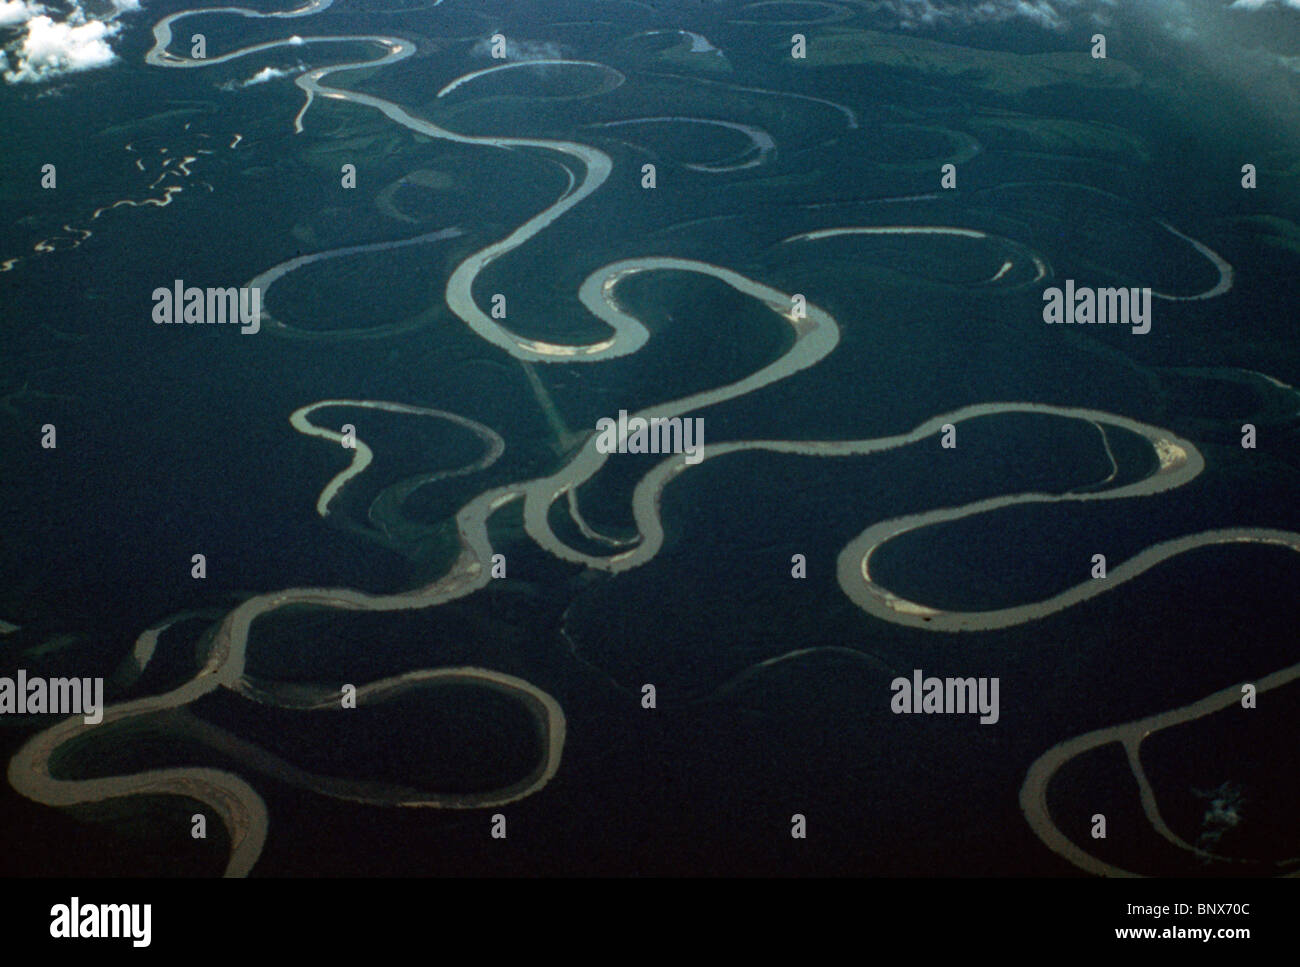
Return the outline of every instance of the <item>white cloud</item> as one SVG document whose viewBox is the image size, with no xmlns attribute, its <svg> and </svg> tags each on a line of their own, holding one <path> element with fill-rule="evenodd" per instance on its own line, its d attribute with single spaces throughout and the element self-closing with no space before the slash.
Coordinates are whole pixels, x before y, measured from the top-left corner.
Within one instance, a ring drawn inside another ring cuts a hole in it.
<svg viewBox="0 0 1300 967">
<path fill-rule="evenodd" d="M 290 75 L 293 71 L 274 68 L 267 66 L 243 82 L 240 86 L 245 87 L 261 84 L 277 78 L 285 77 Z"/>
<path fill-rule="evenodd" d="M 114 21 L 122 14 L 141 10 L 141 0 L 111 0 L 111 9 L 105 17 L 88 16 L 83 7 L 75 0 L 66 14 L 51 10 L 34 0 L 0 0 L 0 27 L 19 27 L 20 32 L 0 58 L 4 79 L 10 83 L 35 83 L 64 74 L 103 67 L 118 60 L 109 41 L 121 32 L 122 26 Z"/>
<path fill-rule="evenodd" d="M 1062 11 L 1068 11 L 1080 6 L 1080 0 L 983 0 L 975 5 L 949 0 L 886 0 L 881 6 L 896 17 L 898 26 L 904 28 L 1000 23 L 1017 19 L 1024 20 L 1050 30 L 1061 30 L 1069 26 Z"/>
<path fill-rule="evenodd" d="M 65 22 L 57 22 L 43 14 L 28 21 L 26 34 L 14 52 L 17 59 L 15 69 L 4 72 L 5 79 L 11 82 L 37 82 L 59 74 L 102 67 L 114 61 L 116 57 L 108 41 L 120 30 L 118 26 L 95 20 L 75 25 Z"/>
<path fill-rule="evenodd" d="M 288 68 L 284 69 L 267 66 L 243 81 L 230 80 L 220 85 L 220 90 L 230 92 L 249 87 L 263 84 L 276 79 L 290 76 L 307 68 L 300 62 L 295 68 Z"/>
<path fill-rule="evenodd" d="M 1229 5 L 1229 9 L 1258 10 L 1277 6 L 1300 10 L 1300 0 L 1235 0 Z"/>
<path fill-rule="evenodd" d="M 549 59 L 564 59 L 565 53 L 559 44 L 551 42 L 526 40 L 518 40 L 507 38 L 505 44 L 506 61 L 527 61 Z M 493 44 L 490 37 L 479 40 L 470 50 L 472 56 L 490 56 Z"/>
<path fill-rule="evenodd" d="M 30 2 L 23 0 L 0 0 L 0 27 L 16 26 L 25 23 L 33 17 L 45 12 L 45 8 L 38 3 Z"/>
</svg>

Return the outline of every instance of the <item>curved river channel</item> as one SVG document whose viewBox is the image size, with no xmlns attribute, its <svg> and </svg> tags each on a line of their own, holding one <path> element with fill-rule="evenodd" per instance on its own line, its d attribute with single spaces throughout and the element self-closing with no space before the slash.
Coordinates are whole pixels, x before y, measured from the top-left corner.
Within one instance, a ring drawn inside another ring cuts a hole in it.
<svg viewBox="0 0 1300 967">
<path fill-rule="evenodd" d="M 592 342 L 577 344 L 523 337 L 483 311 L 474 297 L 475 281 L 487 265 L 535 239 L 603 187 L 614 167 L 610 156 L 595 147 L 571 141 L 461 135 L 379 97 L 328 85 L 329 76 L 362 67 L 381 68 L 409 58 L 417 49 L 410 40 L 384 35 L 294 36 L 195 61 L 170 52 L 174 24 L 202 14 L 292 20 L 325 11 L 333 0 L 314 0 L 303 7 L 274 14 L 227 6 L 174 13 L 156 24 L 146 62 L 164 69 L 201 69 L 281 47 L 368 43 L 379 49 L 374 58 L 310 69 L 295 79 L 306 98 L 293 123 L 299 132 L 316 100 L 343 101 L 377 110 L 395 124 L 422 136 L 482 148 L 486 164 L 495 150 L 525 149 L 556 155 L 570 174 L 568 186 L 550 205 L 457 264 L 446 281 L 445 305 L 480 339 L 523 363 L 592 364 L 636 353 L 647 343 L 650 331 L 615 298 L 623 281 L 645 273 L 671 271 L 706 275 L 765 306 L 789 327 L 792 338 L 780 358 L 731 383 L 643 408 L 631 416 L 644 418 L 684 416 L 761 389 L 816 365 L 837 348 L 841 330 L 831 314 L 812 304 L 796 312 L 794 297 L 729 268 L 698 260 L 660 256 L 619 260 L 590 273 L 576 293 L 577 300 L 606 330 Z M 460 551 L 448 571 L 426 585 L 396 594 L 373 594 L 347 588 L 295 587 L 251 597 L 221 618 L 202 668 L 179 688 L 109 706 L 101 726 L 184 707 L 220 688 L 271 706 L 306 709 L 338 707 L 338 694 L 257 681 L 245 671 L 251 628 L 262 616 L 290 606 L 374 612 L 429 608 L 472 594 L 491 581 L 490 519 L 503 507 L 521 501 L 526 533 L 556 558 L 614 574 L 651 562 L 664 542 L 660 500 L 667 485 L 691 467 L 683 453 L 663 459 L 639 481 L 631 502 L 638 535 L 633 541 L 612 541 L 610 554 L 592 554 L 568 545 L 551 529 L 550 508 L 563 498 L 580 524 L 576 495 L 607 461 L 592 435 L 551 474 L 483 491 L 455 514 Z M 1300 551 L 1300 534 L 1257 528 L 1211 530 L 1160 543 L 1115 566 L 1106 581 L 1088 580 L 1044 600 L 990 611 L 950 612 L 901 597 L 875 581 L 869 568 L 876 549 L 901 534 L 1010 506 L 1036 503 L 1144 499 L 1182 487 L 1203 471 L 1206 460 L 1192 441 L 1122 414 L 1034 402 L 978 403 L 938 415 L 894 435 L 862 440 L 718 442 L 709 447 L 705 460 L 754 449 L 826 459 L 880 453 L 939 436 L 946 425 L 1010 414 L 1030 414 L 1090 423 L 1134 433 L 1149 445 L 1154 469 L 1146 477 L 1104 490 L 1065 494 L 1017 493 L 873 523 L 839 552 L 836 576 L 843 593 L 872 618 L 937 634 L 974 632 L 1030 623 L 1114 588 L 1177 555 L 1211 544 L 1264 543 Z M 446 684 L 491 689 L 518 701 L 535 720 L 539 754 L 534 770 L 506 788 L 470 795 L 441 794 L 311 774 L 192 716 L 179 718 L 187 735 L 237 756 L 254 769 L 330 797 L 396 806 L 453 809 L 500 806 L 540 792 L 560 769 L 566 734 L 565 714 L 554 697 L 525 680 L 486 668 L 468 666 L 419 670 L 358 686 L 357 702 L 377 702 L 414 689 Z M 34 736 L 10 762 L 9 779 L 21 794 L 51 806 L 68 806 L 138 795 L 177 795 L 206 803 L 221 819 L 231 834 L 227 876 L 249 874 L 262 851 L 268 828 L 267 807 L 252 785 L 233 773 L 211 768 L 166 768 L 131 775 L 76 780 L 53 777 L 49 763 L 61 746 L 84 734 L 82 720 L 74 716 Z M 1156 832 L 1194 852 L 1165 826 L 1143 773 L 1137 747 L 1152 732 L 1229 706 L 1240 691 L 1236 683 L 1196 704 L 1061 743 L 1033 764 L 1021 794 L 1022 812 L 1046 846 L 1081 869 L 1108 876 L 1128 873 L 1094 858 L 1059 831 L 1046 804 L 1051 777 L 1071 758 L 1112 741 L 1123 745 L 1141 789 L 1143 806 Z M 483 444 L 483 457 L 461 469 L 428 475 L 429 480 L 481 470 L 496 461 L 505 445 L 493 429 L 446 411 L 376 400 L 321 400 L 302 406 L 289 417 L 294 430 L 338 445 L 342 435 L 310 421 L 315 410 L 335 405 L 375 409 L 448 421 L 474 433 Z M 999 241 L 983 232 L 959 226 L 847 226 L 796 235 L 785 241 L 805 246 L 823 239 L 853 235 L 942 236 Z M 456 228 L 407 239 L 300 256 L 266 270 L 249 283 L 268 291 L 282 275 L 319 260 L 456 237 Z M 341 490 L 366 470 L 374 454 L 359 440 L 348 463 L 321 491 L 316 512 L 328 518 Z M 1019 243 L 1003 238 L 1007 261 L 994 282 L 1018 265 L 1035 284 L 1051 272 L 1045 259 Z M 1206 246 L 1161 223 L 1216 267 L 1220 280 L 1209 292 L 1167 299 L 1213 298 L 1232 287 L 1232 267 Z M 171 619 L 139 636 L 134 661 L 144 668 Z M 1299 663 L 1259 681 L 1260 692 L 1300 677 Z M 547 60 L 547 67 L 603 68 L 623 84 L 623 74 L 590 61 Z M 466 74 L 442 87 L 438 97 L 469 84 L 492 69 Z M 824 3 L 830 21 L 838 17 L 837 4 Z M 760 154 L 772 149 L 769 141 L 756 141 Z"/>
</svg>

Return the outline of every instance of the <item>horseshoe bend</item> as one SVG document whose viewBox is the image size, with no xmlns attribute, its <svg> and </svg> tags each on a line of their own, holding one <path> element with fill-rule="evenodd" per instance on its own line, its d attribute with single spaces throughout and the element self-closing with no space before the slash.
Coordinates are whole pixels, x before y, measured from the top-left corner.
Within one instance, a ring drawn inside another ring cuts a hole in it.
<svg viewBox="0 0 1300 967">
<path fill-rule="evenodd" d="M 0 14 L 0 102 L 15 134 L 5 152 L 3 429 L 10 538 L 0 546 L 0 711 L 11 825 L 2 860 L 10 877 L 821 877 L 1178 878 L 1219 884 L 1300 874 L 1294 753 L 1300 671 L 1300 349 L 1292 323 L 1300 243 L 1294 56 L 1300 16 L 1285 4 L 1181 5 L 1176 15 L 1105 4 L 599 1 L 266 2 L 251 7 L 72 2 L 67 11 L 16 0 Z M 1128 899 L 1151 917 L 1174 897 Z"/>
</svg>

